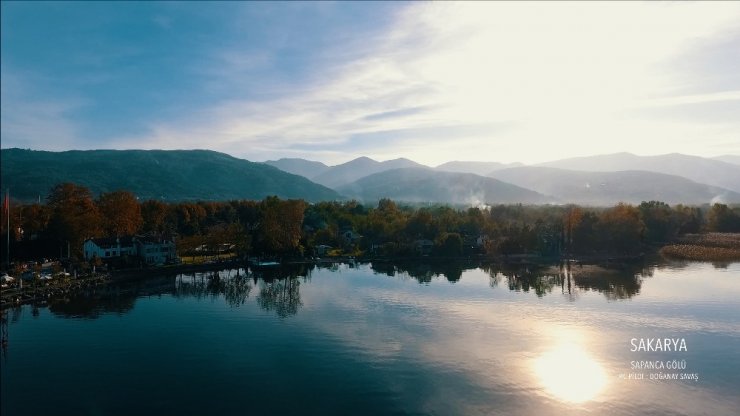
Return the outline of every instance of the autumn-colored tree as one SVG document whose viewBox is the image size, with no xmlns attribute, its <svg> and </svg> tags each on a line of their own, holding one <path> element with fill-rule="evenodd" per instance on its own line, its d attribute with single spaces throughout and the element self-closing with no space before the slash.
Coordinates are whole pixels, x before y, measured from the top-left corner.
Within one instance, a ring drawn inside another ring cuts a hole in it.
<svg viewBox="0 0 740 416">
<path fill-rule="evenodd" d="M 596 231 L 601 237 L 605 250 L 626 253 L 635 252 L 639 250 L 644 230 L 644 225 L 641 219 L 639 210 L 633 206 L 621 203 L 616 206 L 603 212 L 599 218 L 599 223 Z"/>
<path fill-rule="evenodd" d="M 179 203 L 172 209 L 177 226 L 177 230 L 180 234 L 191 235 L 200 234 L 205 227 L 201 224 L 206 218 L 207 214 L 205 208 L 199 204 L 191 203 Z"/>
<path fill-rule="evenodd" d="M 72 254 L 80 255 L 82 249 L 82 243 L 86 238 L 101 235 L 101 218 L 90 191 L 85 187 L 69 183 L 63 183 L 54 186 L 47 197 L 48 206 L 51 211 L 50 230 L 55 237 L 62 241 L 69 242 Z"/>
<path fill-rule="evenodd" d="M 568 250 L 571 250 L 574 242 L 574 234 L 576 229 L 579 225 L 582 220 L 583 216 L 583 212 L 580 207 L 574 206 L 569 206 L 564 215 L 563 221 L 564 235 L 565 245 Z"/>
<path fill-rule="evenodd" d="M 154 200 L 148 200 L 141 203 L 142 230 L 146 233 L 155 233 L 159 234 L 174 230 L 169 230 L 166 221 L 170 210 L 168 205 L 160 201 Z"/>
<path fill-rule="evenodd" d="M 210 227 L 206 231 L 203 240 L 207 249 L 210 253 L 222 254 L 228 249 L 229 251 L 233 245 L 233 251 L 238 255 L 242 255 L 248 252 L 250 248 L 250 240 L 246 234 L 243 226 L 239 222 L 230 224 L 224 223 L 220 223 Z"/>
<path fill-rule="evenodd" d="M 47 230 L 51 219 L 52 212 L 48 206 L 39 204 L 21 206 L 20 220 L 21 218 L 21 226 L 24 232 L 24 236 L 27 238 L 40 235 Z"/>
<path fill-rule="evenodd" d="M 104 233 L 108 236 L 115 236 L 132 235 L 139 231 L 143 222 L 142 218 L 141 207 L 137 199 L 132 193 L 125 191 L 117 191 L 101 194 L 97 202 L 98 207 L 103 219 L 103 227 Z"/>
<path fill-rule="evenodd" d="M 299 248 L 303 221 L 303 217 L 306 206 L 305 202 L 301 200 L 290 200 L 282 201 L 275 196 L 267 198 L 260 203 L 260 222 L 258 230 L 258 241 L 262 250 L 272 253 L 281 253 L 285 254 L 294 252 Z"/>
</svg>

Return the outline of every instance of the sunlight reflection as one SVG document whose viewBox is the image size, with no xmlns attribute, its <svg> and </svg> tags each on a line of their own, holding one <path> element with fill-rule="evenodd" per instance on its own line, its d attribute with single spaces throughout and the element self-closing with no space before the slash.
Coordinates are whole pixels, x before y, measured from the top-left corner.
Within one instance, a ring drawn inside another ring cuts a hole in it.
<svg viewBox="0 0 740 416">
<path fill-rule="evenodd" d="M 554 349 L 547 352 L 534 361 L 534 370 L 540 381 L 548 393 L 563 401 L 574 403 L 579 403 L 593 400 L 603 389 L 607 382 L 606 374 L 602 366 L 577 345 L 570 343 L 562 343 Z"/>
</svg>

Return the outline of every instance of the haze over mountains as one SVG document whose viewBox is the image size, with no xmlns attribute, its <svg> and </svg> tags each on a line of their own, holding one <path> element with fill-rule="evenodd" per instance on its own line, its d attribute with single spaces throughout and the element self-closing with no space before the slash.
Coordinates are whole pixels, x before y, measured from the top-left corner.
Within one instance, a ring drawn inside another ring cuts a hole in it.
<svg viewBox="0 0 740 416">
<path fill-rule="evenodd" d="M 672 204 L 702 204 L 711 201 L 717 202 L 740 201 L 740 194 L 721 188 L 695 182 L 682 177 L 647 171 L 629 170 L 613 172 L 593 172 L 570 170 L 538 166 L 525 166 L 492 172 L 489 176 L 554 197 L 560 202 L 573 202 L 584 205 L 613 205 L 621 202 L 638 204 L 644 201 L 657 200 Z"/>
<path fill-rule="evenodd" d="M 471 173 L 484 176 L 494 171 L 513 167 L 524 166 L 520 163 L 510 163 L 508 164 L 496 162 L 486 162 L 464 161 L 452 161 L 440 165 L 435 168 L 438 170 L 450 172 Z"/>
<path fill-rule="evenodd" d="M 310 179 L 325 172 L 330 169 L 330 167 L 321 162 L 313 161 L 297 158 L 284 158 L 277 160 L 270 160 L 263 162 L 286 172 L 297 175 L 303 176 Z"/>
<path fill-rule="evenodd" d="M 616 154 L 571 158 L 539 164 L 538 166 L 552 167 L 572 170 L 609 172 L 631 170 L 642 170 L 680 176 L 697 182 L 729 189 L 736 192 L 740 192 L 740 166 L 722 161 L 674 153 L 670 154 L 654 156 L 639 156 L 629 153 L 618 153 Z"/>
<path fill-rule="evenodd" d="M 648 200 L 660 200 L 671 204 L 740 203 L 740 165 L 730 163 L 740 157 L 728 155 L 711 159 L 677 154 L 644 157 L 626 153 L 560 160 L 533 166 L 487 162 L 453 161 L 431 168 L 404 158 L 380 162 L 364 156 L 336 166 L 297 158 L 256 163 L 211 151 L 112 150 L 49 152 L 2 148 L 2 186 L 11 188 L 13 198 L 32 200 L 45 195 L 54 184 L 67 181 L 87 186 L 96 194 L 121 189 L 130 190 L 142 199 L 195 200 L 261 199 L 269 195 L 313 201 L 355 198 L 370 202 L 386 197 L 409 202 L 432 202 L 475 205 L 489 203 L 574 203 L 586 205 L 612 205 L 618 202 L 638 203 Z"/>
<path fill-rule="evenodd" d="M 424 167 L 422 165 L 407 159 L 402 158 L 381 162 L 379 162 L 367 157 L 360 157 L 339 165 L 328 167 L 324 169 L 317 165 L 311 165 L 305 162 L 310 162 L 303 159 L 281 159 L 277 161 L 267 161 L 266 163 L 284 169 L 288 172 L 298 174 L 302 171 L 310 170 L 309 167 L 314 167 L 316 170 L 307 177 L 315 182 L 334 189 L 353 182 L 359 179 L 376 173 L 399 168 L 418 167 Z"/>
<path fill-rule="evenodd" d="M 541 201 L 590 205 L 612 205 L 619 202 L 638 203 L 649 200 L 660 200 L 668 203 L 701 204 L 715 202 L 740 202 L 740 166 L 728 162 L 737 157 L 727 155 L 712 159 L 676 154 L 653 156 L 639 156 L 628 153 L 558 160 L 533 166 L 524 166 L 520 163 L 509 163 L 470 161 L 452 161 L 430 168 L 405 159 L 382 162 L 363 157 L 327 169 L 308 178 L 333 188 L 345 196 L 366 200 L 387 197 L 415 202 L 443 202 L 466 203 L 472 194 L 483 195 L 492 203 L 510 200 L 510 193 L 498 197 L 480 178 L 475 181 L 468 177 L 448 177 L 438 175 L 434 172 L 465 173 L 491 177 L 538 193 Z M 395 163 L 427 168 L 405 172 L 391 169 Z M 305 160 L 292 158 L 290 168 L 296 173 Z M 456 187 L 455 180 L 476 190 L 466 193 Z M 521 195 L 532 202 L 537 198 Z M 453 187 L 452 191 L 446 192 L 444 187 Z M 393 170 L 394 174 L 381 174 Z M 433 186 L 436 180 L 440 186 Z"/>
<path fill-rule="evenodd" d="M 722 161 L 724 162 L 733 164 L 738 165 L 740 165 L 740 155 L 723 155 L 712 158 L 712 159 Z"/>
<path fill-rule="evenodd" d="M 491 178 L 469 173 L 446 172 L 416 167 L 390 170 L 370 175 L 337 189 L 341 194 L 364 201 L 376 201 L 382 198 L 418 203 L 443 203 L 466 204 L 476 206 L 489 203 L 513 203 L 540 204 L 556 202 L 552 198 L 527 189 Z"/>
</svg>

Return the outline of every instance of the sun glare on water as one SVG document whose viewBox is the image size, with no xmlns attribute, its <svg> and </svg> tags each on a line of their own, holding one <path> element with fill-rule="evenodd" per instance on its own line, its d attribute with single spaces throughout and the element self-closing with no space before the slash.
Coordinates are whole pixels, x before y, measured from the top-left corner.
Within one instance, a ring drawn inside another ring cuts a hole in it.
<svg viewBox="0 0 740 416">
<path fill-rule="evenodd" d="M 601 365 L 587 354 L 584 350 L 575 344 L 564 343 L 545 353 L 534 361 L 534 371 L 540 382 L 547 392 L 561 401 L 573 403 L 581 403 L 595 399 L 608 383 L 605 372 Z"/>
</svg>

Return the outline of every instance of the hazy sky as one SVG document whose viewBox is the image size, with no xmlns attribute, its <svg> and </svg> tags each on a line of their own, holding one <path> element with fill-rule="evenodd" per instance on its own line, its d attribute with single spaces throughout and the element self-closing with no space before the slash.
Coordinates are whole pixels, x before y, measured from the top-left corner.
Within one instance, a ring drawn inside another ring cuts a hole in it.
<svg viewBox="0 0 740 416">
<path fill-rule="evenodd" d="M 740 153 L 740 3 L 634 3 L 364 3 L 192 3 L 38 3 L 2 2 L 1 42 L 1 146 L 51 150 L 111 148 L 177 149 L 208 148 L 256 161 L 284 157 L 302 157 L 334 164 L 365 154 L 380 160 L 405 157 L 431 165 L 450 160 L 483 160 L 532 163 L 566 157 L 627 151 L 639 154 L 685 153 L 706 156 Z"/>
</svg>

